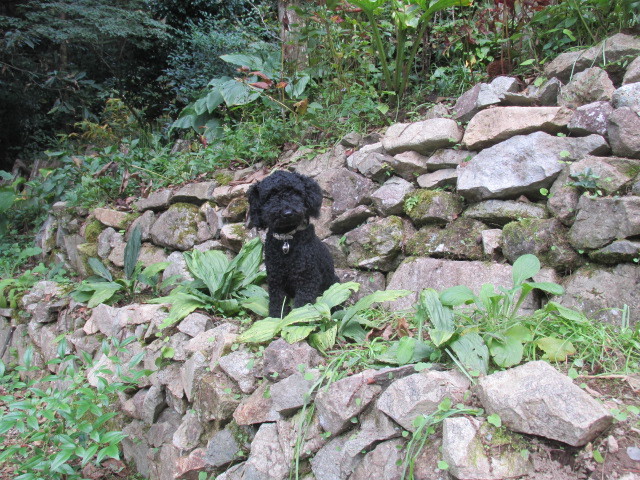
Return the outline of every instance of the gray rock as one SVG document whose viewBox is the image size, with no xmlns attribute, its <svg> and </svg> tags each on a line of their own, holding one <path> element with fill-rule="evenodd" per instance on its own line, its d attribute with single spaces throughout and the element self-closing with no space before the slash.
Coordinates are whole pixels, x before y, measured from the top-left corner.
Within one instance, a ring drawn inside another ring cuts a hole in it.
<svg viewBox="0 0 640 480">
<path fill-rule="evenodd" d="M 471 150 L 478 150 L 497 143 L 517 135 L 525 135 L 537 131 L 542 131 L 552 134 L 559 132 L 567 126 L 571 117 L 571 110 L 561 107 L 497 107 L 481 111 L 475 115 L 466 128 L 462 142 L 465 147 Z"/>
<path fill-rule="evenodd" d="M 568 81 L 570 76 L 594 65 L 603 66 L 603 61 L 610 65 L 626 57 L 640 54 L 640 40 L 632 35 L 619 33 L 586 50 L 568 52 L 561 54 L 545 66 L 544 71 L 546 76 L 551 77 L 557 77 L 563 81 Z"/>
<path fill-rule="evenodd" d="M 174 278 L 174 283 L 167 289 L 169 290 L 181 282 L 194 280 L 188 269 L 182 252 L 172 252 L 167 258 L 167 262 L 169 262 L 169 266 L 162 272 L 162 283 L 172 277 Z"/>
<path fill-rule="evenodd" d="M 569 242 L 577 249 L 597 249 L 616 239 L 622 239 L 640 234 L 640 197 L 633 196 L 629 197 L 604 197 L 600 198 L 583 195 L 580 199 L 577 207 L 578 213 L 569 233 Z"/>
<path fill-rule="evenodd" d="M 188 352 L 200 352 L 212 360 L 210 362 L 217 362 L 223 354 L 229 351 L 231 346 L 237 336 L 238 326 L 230 323 L 223 323 L 212 329 L 203 332 L 190 339 L 184 348 Z"/>
<path fill-rule="evenodd" d="M 387 153 L 392 155 L 411 150 L 424 155 L 433 152 L 438 149 L 450 147 L 458 143 L 462 138 L 462 132 L 460 128 L 454 120 L 445 118 L 438 118 L 409 124 L 394 124 L 388 128 L 382 141 L 382 144 Z"/>
<path fill-rule="evenodd" d="M 504 92 L 502 95 L 495 91 L 489 84 L 483 83 L 477 84 L 458 98 L 454 107 L 454 118 L 462 122 L 467 122 L 472 119 L 475 114 L 481 110 L 490 106 L 500 104 L 504 97 Z"/>
<path fill-rule="evenodd" d="M 450 398 L 453 404 L 461 402 L 465 393 L 470 388 L 470 383 L 466 377 L 456 370 L 447 372 L 426 370 L 394 381 L 381 395 L 377 403 L 377 407 L 392 418 L 406 430 L 415 432 L 417 428 L 414 424 L 414 420 L 421 415 L 429 415 L 437 411 L 439 404 L 446 398 Z"/>
<path fill-rule="evenodd" d="M 328 170 L 319 175 L 316 179 L 323 190 L 325 197 L 333 201 L 331 205 L 331 214 L 332 218 L 338 217 L 346 212 L 355 208 L 362 204 L 370 203 L 370 194 L 374 191 L 375 185 L 370 179 L 344 168 L 340 168 L 333 170 Z"/>
<path fill-rule="evenodd" d="M 589 154 L 608 154 L 608 146 L 602 137 L 595 135 L 579 138 L 557 137 L 541 132 L 537 132 L 526 136 L 516 136 L 482 151 L 467 164 L 458 170 L 458 192 L 471 201 L 478 201 L 491 198 L 512 198 L 522 194 L 539 195 L 540 188 L 548 188 L 563 169 L 564 162 L 580 160 Z"/>
<path fill-rule="evenodd" d="M 219 364 L 223 371 L 238 384 L 238 386 L 243 393 L 248 394 L 252 393 L 255 389 L 257 384 L 255 363 L 256 359 L 255 355 L 247 350 L 240 349 L 220 357 Z"/>
<path fill-rule="evenodd" d="M 608 134 L 612 151 L 614 155 L 631 158 L 640 158 L 640 115 L 627 107 L 623 107 L 615 110 L 609 117 Z"/>
<path fill-rule="evenodd" d="M 204 355 L 200 352 L 195 352 L 184 364 L 181 368 L 180 373 L 182 383 L 187 400 L 191 402 L 195 393 L 196 381 L 204 374 L 205 370 L 209 363 Z"/>
<path fill-rule="evenodd" d="M 206 472 L 205 451 L 203 448 L 197 448 L 188 454 L 188 455 L 180 457 L 175 460 L 175 465 L 173 474 L 173 478 L 180 480 L 185 480 L 195 478 L 201 473 Z"/>
<path fill-rule="evenodd" d="M 627 67 L 626 73 L 623 78 L 623 85 L 633 83 L 640 82 L 640 56 L 637 56 Z"/>
<path fill-rule="evenodd" d="M 353 166 L 360 174 L 377 182 L 383 182 L 391 173 L 390 163 L 393 162 L 393 157 L 385 153 L 371 152 L 366 155 L 359 156 L 357 161 L 355 160 L 352 161 Z"/>
<path fill-rule="evenodd" d="M 376 370 L 366 370 L 361 373 L 344 378 L 333 383 L 325 390 L 318 392 L 315 402 L 317 415 L 324 430 L 334 435 L 341 433 L 350 426 L 353 418 L 358 416 L 367 406 L 382 390 L 380 385 L 368 382 L 375 374 Z"/>
<path fill-rule="evenodd" d="M 165 397 L 163 387 L 152 385 L 147 392 L 142 403 L 142 420 L 149 425 L 153 424 L 162 410 L 166 407 Z"/>
<path fill-rule="evenodd" d="M 574 112 L 567 126 L 570 132 L 579 135 L 598 134 L 596 135 L 606 136 L 609 116 L 613 111 L 613 107 L 610 102 L 602 101 L 599 101 L 579 106 Z"/>
<path fill-rule="evenodd" d="M 478 379 L 477 393 L 483 406 L 488 413 L 500 415 L 503 425 L 514 431 L 541 436 L 562 442 L 574 446 L 581 446 L 591 441 L 611 425 L 613 418 L 600 402 L 595 400 L 579 387 L 573 384 L 571 380 L 544 361 L 535 361 Z"/>
<path fill-rule="evenodd" d="M 569 243 L 567 238 L 568 230 L 559 220 L 555 219 L 529 219 L 512 222 L 504 226 L 502 238 L 502 250 L 506 259 L 513 263 L 519 257 L 525 254 L 535 254 L 543 265 L 553 268 L 561 272 L 568 272 L 574 270 L 583 263 L 582 259 Z"/>
<path fill-rule="evenodd" d="M 520 219 L 533 218 L 547 218 L 546 208 L 538 204 L 509 200 L 487 200 L 472 205 L 463 212 L 463 216 L 473 218 L 481 221 L 489 225 L 504 226 L 506 223 Z"/>
<path fill-rule="evenodd" d="M 207 182 L 188 183 L 176 190 L 171 199 L 171 203 L 185 202 L 199 205 L 206 201 L 211 200 L 213 197 L 214 190 L 219 184 L 215 181 L 205 181 Z"/>
<path fill-rule="evenodd" d="M 365 205 L 360 205 L 352 209 L 346 211 L 332 221 L 329 227 L 332 232 L 338 234 L 344 233 L 362 224 L 369 218 L 375 216 L 373 209 Z"/>
<path fill-rule="evenodd" d="M 635 259 L 640 257 L 640 241 L 618 240 L 598 250 L 589 253 L 589 258 L 598 263 L 615 264 L 626 262 L 633 262 Z"/>
<path fill-rule="evenodd" d="M 151 240 L 150 232 L 152 226 L 156 219 L 156 216 L 153 211 L 148 210 L 138 217 L 130 224 L 125 236 L 125 240 L 129 241 L 131 234 L 136 227 L 138 227 L 140 231 L 141 235 L 141 239 L 143 242 Z"/>
<path fill-rule="evenodd" d="M 227 224 L 222 227 L 220 231 L 220 241 L 223 246 L 236 253 L 238 253 L 248 238 L 248 232 L 244 223 L 234 223 L 232 224 Z"/>
<path fill-rule="evenodd" d="M 349 250 L 348 259 L 349 265 L 353 267 L 386 271 L 392 271 L 401 250 L 405 234 L 402 220 L 396 216 L 381 218 L 371 221 L 347 233 L 345 237 L 347 246 Z"/>
<path fill-rule="evenodd" d="M 355 171 L 357 164 L 361 162 L 364 158 L 372 153 L 386 153 L 380 141 L 375 142 L 363 145 L 360 149 L 354 152 L 346 158 L 346 163 L 347 167 Z"/>
<path fill-rule="evenodd" d="M 601 190 L 604 194 L 609 195 L 616 193 L 624 187 L 630 184 L 640 167 L 640 163 L 634 160 L 612 157 L 603 157 L 587 156 L 581 161 L 572 163 L 569 167 L 569 174 L 573 181 L 592 181 L 595 189 Z"/>
<path fill-rule="evenodd" d="M 427 161 L 429 158 L 414 151 L 407 151 L 393 156 L 389 164 L 395 174 L 410 182 L 413 182 L 417 176 L 428 172 Z"/>
<path fill-rule="evenodd" d="M 275 423 L 264 423 L 260 427 L 256 435 L 251 444 L 250 454 L 245 464 L 245 472 L 243 478 L 255 480 L 284 480 L 289 478 L 289 473 L 290 465 L 286 463 L 283 451 L 277 439 L 277 427 Z"/>
<path fill-rule="evenodd" d="M 414 225 L 417 227 L 428 225 L 443 225 L 449 223 L 459 216 L 463 208 L 463 199 L 457 194 L 445 191 L 421 189 L 416 191 L 405 199 L 405 210 Z"/>
<path fill-rule="evenodd" d="M 640 81 L 638 82 L 626 84 L 616 90 L 612 97 L 612 103 L 614 108 L 629 107 L 637 113 L 640 114 Z"/>
<path fill-rule="evenodd" d="M 197 447 L 201 436 L 203 432 L 203 426 L 196 413 L 190 411 L 183 417 L 182 421 L 172 437 L 172 442 L 175 447 L 182 451 L 189 451 Z"/>
<path fill-rule="evenodd" d="M 215 433 L 208 442 L 204 459 L 206 464 L 214 468 L 219 468 L 229 464 L 238 458 L 238 453 L 241 452 L 241 446 L 236 439 L 231 429 L 227 428 Z"/>
<path fill-rule="evenodd" d="M 240 391 L 234 382 L 226 375 L 219 371 L 214 371 L 200 376 L 197 383 L 193 402 L 193 406 L 198 412 L 202 421 L 216 421 L 217 425 L 222 425 L 226 423 L 231 419 L 234 412 L 240 403 Z"/>
<path fill-rule="evenodd" d="M 484 255 L 488 258 L 497 259 L 501 251 L 502 241 L 502 229 L 489 229 L 481 231 L 482 240 L 482 244 Z"/>
<path fill-rule="evenodd" d="M 363 138 L 361 134 L 357 132 L 351 132 L 342 137 L 339 143 L 343 146 L 349 148 L 359 147 L 363 143 Z"/>
<path fill-rule="evenodd" d="M 560 220 L 564 225 L 569 226 L 573 223 L 577 211 L 577 207 L 580 196 L 580 192 L 578 188 L 570 184 L 569 172 L 569 168 L 565 167 L 549 189 L 547 208 L 552 215 Z"/>
<path fill-rule="evenodd" d="M 276 383 L 271 386 L 270 391 L 273 402 L 273 408 L 277 411 L 284 415 L 289 415 L 305 405 L 309 404 L 313 399 L 313 395 L 312 388 L 318 376 L 318 371 L 307 371 L 305 374 L 301 373 L 295 373 Z"/>
<path fill-rule="evenodd" d="M 147 210 L 163 210 L 167 208 L 174 192 L 168 189 L 162 189 L 152 193 L 146 198 L 138 199 L 134 204 L 135 209 L 140 212 Z"/>
<path fill-rule="evenodd" d="M 310 346 L 305 342 L 301 342 L 290 344 L 281 338 L 272 342 L 264 351 L 263 375 L 275 381 L 280 380 L 300 371 L 316 367 L 324 362 L 322 357 L 317 350 Z"/>
<path fill-rule="evenodd" d="M 501 480 L 505 478 L 518 478 L 530 472 L 531 467 L 527 459 L 522 456 L 520 452 L 510 448 L 508 443 L 502 448 L 490 448 L 491 443 L 489 439 L 489 448 L 485 448 L 486 437 L 492 436 L 487 424 L 473 418 L 458 417 L 445 419 L 443 423 L 443 432 L 442 451 L 443 459 L 449 466 L 449 472 L 457 478 L 462 478 L 472 480 Z M 504 433 L 509 436 L 509 432 Z"/>
<path fill-rule="evenodd" d="M 303 409 L 296 414 L 286 419 L 281 419 L 277 421 L 278 433 L 278 440 L 283 450 L 287 464 L 291 464 L 295 460 L 296 448 L 300 459 L 305 459 L 310 457 L 327 443 L 327 439 L 323 432 L 316 415 L 313 415 L 310 419 L 307 417 L 308 411 Z"/>
<path fill-rule="evenodd" d="M 146 427 L 142 421 L 135 420 L 125 426 L 122 431 L 126 436 L 121 442 L 124 459 L 129 462 L 134 464 L 137 472 L 144 477 L 149 477 L 149 459 L 150 447 L 146 439 Z"/>
<path fill-rule="evenodd" d="M 118 233 L 112 228 L 108 227 L 101 232 L 98 236 L 97 243 L 97 252 L 99 257 L 104 259 L 108 257 L 113 247 L 114 247 L 115 237 L 119 239 L 119 243 L 123 243 L 122 235 Z"/>
<path fill-rule="evenodd" d="M 129 213 L 106 208 L 95 208 L 92 213 L 97 220 L 104 225 L 119 230 L 127 227 L 134 218 Z"/>
<path fill-rule="evenodd" d="M 233 413 L 233 417 L 238 425 L 252 425 L 267 422 L 274 422 L 281 418 L 280 414 L 273 408 L 273 400 L 269 393 L 270 383 L 264 382 L 248 397 L 243 398 L 240 404 Z"/>
<path fill-rule="evenodd" d="M 606 72 L 598 67 L 592 67 L 576 74 L 570 82 L 562 88 L 559 98 L 559 104 L 567 107 L 574 108 L 594 102 L 599 101 L 611 101 L 615 88 L 611 80 Z"/>
<path fill-rule="evenodd" d="M 392 177 L 386 181 L 383 185 L 371 194 L 371 198 L 376 209 L 382 216 L 399 215 L 403 212 L 404 199 L 406 195 L 412 192 L 415 188 L 412 184 L 400 177 Z"/>
<path fill-rule="evenodd" d="M 457 183 L 457 169 L 441 169 L 434 172 L 424 174 L 418 177 L 417 180 L 418 185 L 422 188 L 433 189 L 440 188 L 455 187 Z"/>
<path fill-rule="evenodd" d="M 436 226 L 428 226 L 421 229 L 407 241 L 405 252 L 410 256 L 428 256 L 462 260 L 483 260 L 483 251 L 481 246 L 482 238 L 482 231 L 487 229 L 487 225 L 468 217 L 462 217 L 455 220 L 444 228 L 440 228 Z"/>
<path fill-rule="evenodd" d="M 564 306 L 583 312 L 588 318 L 609 323 L 613 325 L 622 326 L 623 306 L 628 305 L 630 316 L 629 320 L 631 325 L 637 324 L 640 319 L 640 293 L 637 287 L 640 281 L 640 267 L 628 264 L 621 264 L 611 269 L 605 268 L 584 267 L 575 272 L 564 281 L 565 294 L 555 299 Z"/>
<path fill-rule="evenodd" d="M 242 183 L 237 185 L 217 186 L 213 191 L 211 200 L 218 206 L 228 206 L 233 199 L 245 197 L 250 185 L 249 183 Z"/>
<path fill-rule="evenodd" d="M 426 159 L 426 164 L 429 171 L 433 171 L 443 169 L 451 169 L 456 168 L 462 164 L 471 160 L 475 155 L 475 153 L 466 150 L 456 149 L 439 149 Z"/>
<path fill-rule="evenodd" d="M 310 158 L 301 157 L 293 166 L 293 170 L 301 174 L 314 177 L 324 172 L 344 167 L 346 163 L 346 148 L 341 145 L 337 145 L 332 149 L 320 155 L 317 155 Z"/>
<path fill-rule="evenodd" d="M 212 327 L 212 321 L 208 316 L 200 313 L 195 312 L 186 316 L 177 326 L 178 330 L 188 335 L 193 338 Z"/>
<path fill-rule="evenodd" d="M 333 439 L 318 451 L 315 456 L 311 459 L 311 467 L 316 480 L 346 480 L 360 461 L 364 454 L 359 452 L 355 456 L 345 452 L 344 446 L 348 439 L 348 434 L 344 435 Z"/>
<path fill-rule="evenodd" d="M 197 224 L 200 218 L 199 209 L 195 206 L 183 203 L 171 205 L 168 210 L 161 214 L 153 225 L 150 232 L 151 238 L 154 244 L 176 250 L 187 250 L 191 248 L 195 245 L 197 238 Z"/>
<path fill-rule="evenodd" d="M 402 462 L 404 458 L 403 452 L 404 440 L 400 439 L 393 439 L 379 444 L 371 451 L 366 454 L 358 466 L 354 469 L 353 474 L 348 478 L 351 480 L 367 480 L 374 479 L 397 480 L 401 479 L 403 468 Z"/>
<path fill-rule="evenodd" d="M 558 98 L 563 84 L 558 78 L 552 77 L 539 87 L 534 86 L 530 86 L 527 93 L 530 98 L 537 104 L 544 106 L 556 106 L 558 103 Z"/>
</svg>

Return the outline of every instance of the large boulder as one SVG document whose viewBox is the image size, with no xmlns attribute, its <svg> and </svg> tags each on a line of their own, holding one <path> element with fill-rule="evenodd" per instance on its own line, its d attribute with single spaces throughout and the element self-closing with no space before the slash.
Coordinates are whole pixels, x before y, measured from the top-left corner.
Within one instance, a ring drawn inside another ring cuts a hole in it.
<svg viewBox="0 0 640 480">
<path fill-rule="evenodd" d="M 392 271 L 397 264 L 397 258 L 401 252 L 405 234 L 405 226 L 403 220 L 395 215 L 384 218 L 379 218 L 363 225 L 347 233 L 345 237 L 347 246 L 349 250 L 348 259 L 349 265 L 353 267 L 386 271 Z"/>
<path fill-rule="evenodd" d="M 395 124 L 389 127 L 382 140 L 382 144 L 387 153 L 392 155 L 411 150 L 424 155 L 433 152 L 438 149 L 452 146 L 458 143 L 462 138 L 462 130 L 454 120 L 446 118 L 437 118 L 408 124 Z"/>
<path fill-rule="evenodd" d="M 458 184 L 458 192 L 471 201 L 478 201 L 491 198 L 514 198 L 522 194 L 538 196 L 540 188 L 548 188 L 564 168 L 565 162 L 580 160 L 590 154 L 606 154 L 610 149 L 602 136 L 594 135 L 579 138 L 559 137 L 540 132 L 524 136 L 516 136 L 482 151 L 464 166 L 459 167 Z"/>
</svg>

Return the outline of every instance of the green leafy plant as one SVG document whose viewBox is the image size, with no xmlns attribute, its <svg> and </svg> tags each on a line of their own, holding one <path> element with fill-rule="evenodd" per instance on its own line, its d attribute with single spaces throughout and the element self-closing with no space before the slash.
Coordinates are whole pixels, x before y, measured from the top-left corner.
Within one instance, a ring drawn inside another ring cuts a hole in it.
<svg viewBox="0 0 640 480">
<path fill-rule="evenodd" d="M 331 312 L 342 304 L 355 292 L 359 289 L 360 285 L 355 282 L 348 282 L 341 284 L 337 283 L 328 288 L 317 300 L 315 304 L 310 304 L 294 309 L 282 319 L 270 317 L 256 322 L 239 337 L 238 341 L 250 343 L 261 343 L 271 340 L 279 335 L 291 344 L 308 338 L 310 344 L 324 352 L 335 345 L 337 339 L 347 339 L 357 342 L 364 342 L 366 335 L 364 328 L 372 326 L 371 322 L 364 317 L 363 313 L 376 303 L 394 300 L 410 292 L 401 290 L 377 291 L 364 297 L 351 306 Z"/>
<path fill-rule="evenodd" d="M 43 263 L 40 263 L 32 269 L 26 269 L 23 273 L 16 277 L 5 278 L 0 280 L 0 308 L 9 308 L 14 309 L 18 307 L 18 301 L 22 294 L 31 288 L 39 281 L 45 278 L 48 270 Z M 27 256 L 37 255 L 42 252 L 39 248 L 34 247 L 21 252 Z"/>
<path fill-rule="evenodd" d="M 159 262 L 145 267 L 138 261 L 141 245 L 141 233 L 139 228 L 135 226 L 126 245 L 124 253 L 124 276 L 114 280 L 110 271 L 96 258 L 90 258 L 88 263 L 96 275 L 82 282 L 70 295 L 77 301 L 87 303 L 88 308 L 93 308 L 101 303 L 107 303 L 116 301 L 122 295 L 133 297 L 139 292 L 142 285 L 149 286 L 157 286 L 158 275 L 170 264 L 166 262 Z"/>
<path fill-rule="evenodd" d="M 150 303 L 171 303 L 169 314 L 160 327 L 165 328 L 179 321 L 198 308 L 211 310 L 224 315 L 236 315 L 243 309 L 248 309 L 264 316 L 268 311 L 267 292 L 259 286 L 265 279 L 266 273 L 260 270 L 262 259 L 262 244 L 259 238 L 255 238 L 245 244 L 233 260 L 229 261 L 225 254 L 215 250 L 203 252 L 196 250 L 183 254 L 188 268 L 194 279 L 176 287 L 167 296 L 153 299 Z"/>
<path fill-rule="evenodd" d="M 373 34 L 374 46 L 378 53 L 387 90 L 394 92 L 400 98 L 404 95 L 407 85 L 409 74 L 416 60 L 418 51 L 431 20 L 435 13 L 454 6 L 467 6 L 471 4 L 470 0 L 437 0 L 433 1 L 423 0 L 410 1 L 406 0 L 396 0 L 389 2 L 382 0 L 355 0 L 349 2 L 362 9 L 367 19 L 368 29 Z M 391 13 L 395 34 L 395 47 L 393 51 L 393 60 L 387 59 L 390 53 L 386 47 L 381 34 L 381 24 L 384 20 L 384 7 L 391 8 Z"/>
<path fill-rule="evenodd" d="M 436 347 L 444 350 L 463 367 L 472 371 L 484 373 L 488 371 L 490 358 L 498 367 L 506 368 L 516 365 L 522 361 L 524 353 L 524 344 L 533 341 L 533 333 L 528 326 L 521 324 L 519 311 L 524 301 L 534 289 L 558 296 L 564 292 L 561 286 L 550 282 L 531 282 L 526 280 L 538 274 L 541 262 L 533 255 L 526 254 L 520 257 L 514 263 L 512 269 L 513 285 L 511 289 L 500 288 L 497 293 L 493 285 L 487 283 L 481 287 L 479 295 L 475 295 L 467 286 L 457 286 L 444 290 L 440 295 L 432 289 L 421 291 L 416 316 L 419 325 L 429 321 L 432 327 L 427 330 L 431 340 Z M 546 345 L 544 339 L 537 339 L 538 344 L 541 348 Z M 462 320 L 463 326 L 457 326 L 455 320 Z M 464 305 L 471 305 L 471 308 L 456 308 Z M 548 343 L 553 343 L 553 337 L 549 337 Z"/>
<path fill-rule="evenodd" d="M 113 403 L 117 393 L 122 393 L 136 383 L 139 378 L 149 372 L 139 370 L 127 379 L 112 379 L 113 371 L 96 370 L 97 386 L 90 385 L 86 374 L 93 360 L 85 353 L 83 360 L 74 355 L 65 354 L 67 347 L 64 339 L 58 344 L 58 357 L 47 364 L 57 367 L 57 373 L 43 376 L 35 380 L 20 380 L 21 374 L 27 378 L 41 373 L 41 368 L 33 364 L 33 348 L 27 347 L 20 365 L 10 372 L 0 360 L 0 384 L 8 393 L 0 398 L 7 408 L 0 410 L 0 442 L 4 442 L 6 434 L 11 431 L 18 435 L 20 442 L 7 442 L 0 452 L 0 463 L 12 466 L 15 473 L 15 480 L 79 480 L 85 477 L 80 470 L 91 461 L 98 465 L 106 458 L 119 458 L 119 444 L 126 435 L 119 431 L 109 429 L 110 421 L 117 416 Z M 127 364 L 130 371 L 143 359 L 137 355 Z M 136 341 L 133 337 L 117 344 L 117 348 L 124 349 L 129 342 Z M 105 380 L 104 375 L 109 375 L 110 381 Z"/>
</svg>

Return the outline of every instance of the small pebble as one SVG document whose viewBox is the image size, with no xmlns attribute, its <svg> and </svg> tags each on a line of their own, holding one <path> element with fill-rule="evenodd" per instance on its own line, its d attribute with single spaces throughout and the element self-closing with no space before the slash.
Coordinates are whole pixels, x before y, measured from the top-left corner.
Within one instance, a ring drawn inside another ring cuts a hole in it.
<svg viewBox="0 0 640 480">
<path fill-rule="evenodd" d="M 631 447 L 627 447 L 627 453 L 629 457 L 630 458 L 635 461 L 640 461 L 640 448 L 633 446 Z"/>
<path fill-rule="evenodd" d="M 619 445 L 617 441 L 614 437 L 610 435 L 610 436 L 607 437 L 606 441 L 607 449 L 609 453 L 616 453 L 619 449 Z"/>
</svg>

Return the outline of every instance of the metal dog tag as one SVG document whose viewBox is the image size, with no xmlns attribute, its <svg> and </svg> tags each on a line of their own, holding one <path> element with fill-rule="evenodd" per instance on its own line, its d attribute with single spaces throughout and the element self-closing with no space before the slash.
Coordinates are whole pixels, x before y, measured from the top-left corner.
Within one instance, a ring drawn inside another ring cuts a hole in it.
<svg viewBox="0 0 640 480">
<path fill-rule="evenodd" d="M 283 243 L 282 250 L 285 255 L 289 253 L 290 247 L 289 243 L 286 241 Z"/>
</svg>

